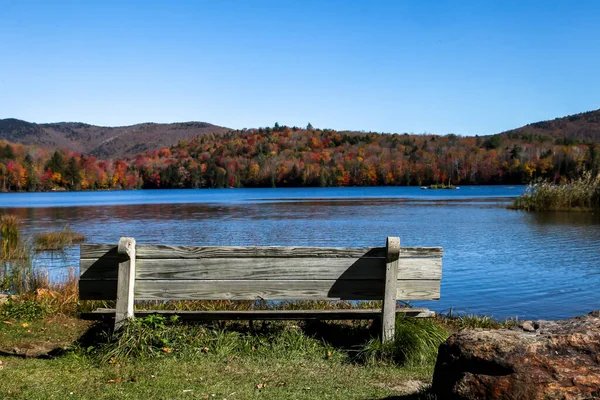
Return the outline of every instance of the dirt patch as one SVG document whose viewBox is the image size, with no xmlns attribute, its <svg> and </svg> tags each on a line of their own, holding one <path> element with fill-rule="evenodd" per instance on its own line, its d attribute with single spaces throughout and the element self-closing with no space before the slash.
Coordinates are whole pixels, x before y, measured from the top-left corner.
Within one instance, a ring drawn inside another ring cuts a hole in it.
<svg viewBox="0 0 600 400">
<path fill-rule="evenodd" d="M 42 321 L 25 322 L 15 321 L 0 321 L 6 325 L 0 335 L 0 355 L 5 356 L 12 356 L 24 358 L 51 358 L 61 354 L 75 342 L 79 340 L 92 326 L 93 322 L 80 320 L 80 319 L 63 315 L 54 315 Z"/>
<path fill-rule="evenodd" d="M 35 342 L 30 342 L 24 343 L 11 347 L 13 348 L 0 348 L 0 356 L 14 356 L 22 358 L 53 358 L 65 352 L 68 346 L 58 346 L 54 343 L 44 342 Z"/>
</svg>

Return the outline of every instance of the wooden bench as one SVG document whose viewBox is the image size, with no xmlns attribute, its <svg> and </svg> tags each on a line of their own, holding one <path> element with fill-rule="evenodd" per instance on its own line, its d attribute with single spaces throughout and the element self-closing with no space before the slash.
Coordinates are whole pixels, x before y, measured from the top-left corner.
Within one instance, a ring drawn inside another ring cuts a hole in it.
<svg viewBox="0 0 600 400">
<path fill-rule="evenodd" d="M 134 238 L 121 238 L 118 245 L 81 244 L 79 292 L 80 300 L 116 300 L 116 310 L 100 310 L 91 317 L 114 316 L 116 330 L 128 318 L 155 313 L 170 313 L 193 319 L 371 319 L 382 316 L 382 341 L 388 341 L 394 337 L 394 322 L 397 311 L 418 317 L 434 315 L 429 310 L 411 308 L 397 309 L 397 300 L 439 300 L 442 269 L 442 247 L 400 247 L 400 238 L 389 236 L 385 247 L 365 248 L 281 247 L 208 247 L 151 245 L 136 245 Z M 383 300 L 382 309 L 316 310 L 199 311 L 191 312 L 134 311 L 134 300 L 225 300 Z"/>
</svg>

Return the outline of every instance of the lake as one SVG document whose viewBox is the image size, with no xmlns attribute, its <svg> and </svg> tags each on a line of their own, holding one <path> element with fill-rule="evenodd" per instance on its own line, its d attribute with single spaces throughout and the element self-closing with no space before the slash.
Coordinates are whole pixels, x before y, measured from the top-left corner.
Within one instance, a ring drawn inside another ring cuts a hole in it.
<svg viewBox="0 0 600 400">
<path fill-rule="evenodd" d="M 120 236 L 132 236 L 140 243 L 194 245 L 295 245 L 318 246 L 384 246 L 386 236 L 399 236 L 404 246 L 440 246 L 444 247 L 442 292 L 440 302 L 413 302 L 440 312 L 454 311 L 492 315 L 496 318 L 558 319 L 584 314 L 600 307 L 600 215 L 577 213 L 530 213 L 505 209 L 512 199 L 524 191 L 524 186 L 465 186 L 458 190 L 422 190 L 417 187 L 224 189 L 33 193 L 0 193 L 0 213 L 16 214 L 22 221 L 21 228 L 25 235 L 63 228 L 67 224 L 75 231 L 85 234 L 88 242 L 116 244 Z M 57 276 L 69 265 L 77 266 L 79 248 L 73 248 L 61 257 L 52 259 L 47 255 L 40 256 L 37 263 L 51 267 L 53 276 Z"/>
</svg>

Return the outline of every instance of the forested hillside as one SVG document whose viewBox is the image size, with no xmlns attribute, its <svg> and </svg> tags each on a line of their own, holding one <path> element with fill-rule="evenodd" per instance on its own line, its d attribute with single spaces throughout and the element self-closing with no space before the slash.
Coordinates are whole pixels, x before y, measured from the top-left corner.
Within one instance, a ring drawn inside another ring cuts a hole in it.
<svg viewBox="0 0 600 400">
<path fill-rule="evenodd" d="M 600 163 L 599 146 L 594 142 L 581 143 L 537 135 L 495 135 L 487 137 L 462 137 L 451 134 L 446 136 L 345 132 L 323 129 L 289 127 L 276 125 L 272 128 L 263 128 L 216 134 L 205 134 L 189 140 L 182 140 L 177 145 L 144 152 L 129 158 L 102 159 L 67 151 L 48 151 L 37 147 L 0 141 L 0 190 L 50 190 L 233 187 L 419 185 L 438 183 L 467 184 L 526 183 L 539 176 L 558 182 L 576 176 L 584 169 L 597 171 Z"/>
<path fill-rule="evenodd" d="M 548 139 L 563 139 L 563 143 L 576 143 L 586 141 L 593 141 L 600 142 L 600 110 L 595 110 L 550 120 L 537 122 L 512 130 L 502 133 L 506 136 L 511 137 L 542 137 Z"/>
<path fill-rule="evenodd" d="M 229 129 L 203 122 L 190 122 L 166 124 L 147 123 L 118 127 L 103 127 L 77 122 L 68 122 L 37 124 L 15 119 L 0 119 L 0 138 L 11 142 L 37 146 L 47 149 L 59 149 L 106 158 L 115 158 L 135 155 L 141 152 L 163 147 L 175 145 L 179 140 L 192 138 L 207 133 L 225 133 Z"/>
</svg>

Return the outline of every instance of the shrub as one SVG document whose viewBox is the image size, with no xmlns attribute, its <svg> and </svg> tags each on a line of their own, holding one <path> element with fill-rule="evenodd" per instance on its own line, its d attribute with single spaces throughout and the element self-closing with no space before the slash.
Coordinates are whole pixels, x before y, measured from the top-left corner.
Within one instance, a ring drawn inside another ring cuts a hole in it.
<svg viewBox="0 0 600 400">
<path fill-rule="evenodd" d="M 567 211 L 571 210 L 586 211 L 600 210 L 600 174 L 595 176 L 589 171 L 584 173 L 581 177 L 568 183 L 557 185 L 544 181 L 539 181 L 529 185 L 524 193 L 514 201 L 510 208 L 515 209 L 520 209 L 528 211 Z"/>
<path fill-rule="evenodd" d="M 32 300 L 20 300 L 9 297 L 8 301 L 0 307 L 0 316 L 4 319 L 31 321 L 43 318 L 50 312 L 49 308 L 43 303 Z"/>
</svg>

